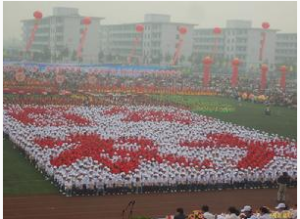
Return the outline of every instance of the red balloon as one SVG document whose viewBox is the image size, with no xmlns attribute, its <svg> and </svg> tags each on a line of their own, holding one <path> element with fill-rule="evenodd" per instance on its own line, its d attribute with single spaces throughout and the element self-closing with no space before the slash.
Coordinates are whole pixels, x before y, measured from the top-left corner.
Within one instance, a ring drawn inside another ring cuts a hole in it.
<svg viewBox="0 0 300 219">
<path fill-rule="evenodd" d="M 268 22 L 263 22 L 262 24 L 262 28 L 265 29 L 269 29 L 270 25 Z"/>
<path fill-rule="evenodd" d="M 139 32 L 140 33 L 144 31 L 144 26 L 140 24 L 136 25 L 136 32 Z"/>
<path fill-rule="evenodd" d="M 232 61 L 232 65 L 237 66 L 240 64 L 240 60 L 238 58 L 234 58 Z"/>
<path fill-rule="evenodd" d="M 280 68 L 280 71 L 284 73 L 287 71 L 287 67 L 284 65 L 283 64 Z"/>
<path fill-rule="evenodd" d="M 207 56 L 202 60 L 203 64 L 210 65 L 208 64 L 212 64 L 213 61 L 211 57 Z"/>
<path fill-rule="evenodd" d="M 187 28 L 185 27 L 180 27 L 179 30 L 180 34 L 186 34 L 187 32 Z"/>
<path fill-rule="evenodd" d="M 214 34 L 221 34 L 221 28 L 217 27 L 215 27 L 213 31 Z"/>
<path fill-rule="evenodd" d="M 35 18 L 35 19 L 39 20 L 42 19 L 43 15 L 42 12 L 38 11 L 35 11 L 33 15 Z"/>
<path fill-rule="evenodd" d="M 90 25 L 91 23 L 91 18 L 89 17 L 85 17 L 82 22 L 83 22 L 84 25 Z"/>
</svg>

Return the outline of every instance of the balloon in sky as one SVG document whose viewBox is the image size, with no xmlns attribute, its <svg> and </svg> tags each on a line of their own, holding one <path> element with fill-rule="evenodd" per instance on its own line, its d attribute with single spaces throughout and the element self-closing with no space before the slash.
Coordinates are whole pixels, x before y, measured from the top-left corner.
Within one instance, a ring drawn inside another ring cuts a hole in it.
<svg viewBox="0 0 300 219">
<path fill-rule="evenodd" d="M 260 45 L 259 56 L 259 60 L 262 61 L 263 61 L 264 49 L 265 49 L 266 39 L 266 32 L 264 31 L 262 34 L 261 47 Z M 269 29 L 270 25 L 268 22 L 264 22 L 262 23 L 262 27 L 265 31 L 266 30 Z"/>
<path fill-rule="evenodd" d="M 85 28 L 82 33 L 81 36 L 79 44 L 77 50 L 77 58 L 81 58 L 82 56 L 82 49 L 84 45 L 86 38 L 87 33 L 88 31 L 88 27 L 91 23 L 92 22 L 90 17 L 86 17 L 84 18 L 83 18 L 82 22 L 85 26 Z"/>
<path fill-rule="evenodd" d="M 141 40 L 140 37 L 142 36 L 138 36 L 133 39 L 133 44 L 130 52 L 127 58 L 128 65 L 129 63 L 130 65 L 132 61 L 132 57 L 135 55 L 136 51 L 136 47 L 140 44 Z M 138 24 L 135 26 L 135 30 L 137 33 L 141 33 L 138 35 L 141 35 L 144 31 L 144 25 L 140 24 Z"/>
<path fill-rule="evenodd" d="M 35 11 L 33 15 L 35 18 L 35 19 L 39 20 L 42 19 L 43 15 L 42 12 L 38 11 Z"/>
<path fill-rule="evenodd" d="M 181 34 L 183 35 L 187 33 L 187 28 L 183 26 L 179 28 L 180 35 Z"/>
<path fill-rule="evenodd" d="M 220 29 L 222 28 L 216 27 L 213 29 L 213 33 L 216 34 L 221 34 L 222 30 Z"/>
<path fill-rule="evenodd" d="M 263 22 L 262 24 L 262 28 L 265 29 L 269 29 L 270 25 L 268 22 Z"/>
<path fill-rule="evenodd" d="M 218 52 L 219 37 L 216 37 L 221 34 L 222 31 L 221 28 L 217 27 L 216 26 L 213 30 L 213 32 L 215 36 L 214 45 L 212 55 L 213 58 L 215 58 L 215 56 Z"/>
<path fill-rule="evenodd" d="M 184 26 L 182 26 L 178 28 L 178 33 L 179 31 L 180 35 L 178 42 L 177 42 L 175 51 L 173 57 L 172 61 L 172 65 L 176 65 L 180 57 L 180 53 L 183 45 L 183 35 L 184 35 L 188 32 L 186 27 Z"/>
<path fill-rule="evenodd" d="M 90 25 L 91 23 L 91 18 L 89 17 L 85 17 L 83 20 L 83 24 L 86 25 Z"/>
<path fill-rule="evenodd" d="M 35 11 L 33 14 L 34 17 L 36 21 L 34 24 L 33 28 L 32 28 L 30 36 L 26 44 L 25 51 L 28 52 L 31 48 L 32 45 L 35 38 L 35 34 L 38 29 L 39 23 L 39 22 L 42 18 L 43 16 L 42 12 L 38 11 Z"/>
<path fill-rule="evenodd" d="M 136 32 L 139 32 L 140 33 L 144 31 L 144 26 L 142 24 L 138 24 L 137 26 L 136 24 Z"/>
</svg>

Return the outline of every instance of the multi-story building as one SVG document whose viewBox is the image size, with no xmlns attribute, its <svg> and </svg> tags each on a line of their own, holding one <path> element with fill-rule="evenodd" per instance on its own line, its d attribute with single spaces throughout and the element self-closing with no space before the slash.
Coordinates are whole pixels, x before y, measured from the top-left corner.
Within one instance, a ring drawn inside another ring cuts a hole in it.
<svg viewBox="0 0 300 219">
<path fill-rule="evenodd" d="M 136 63 L 145 64 L 163 64 L 168 65 L 171 63 L 181 36 L 182 38 L 182 44 L 180 52 L 180 59 L 179 63 L 183 64 L 187 62 L 188 58 L 191 56 L 193 37 L 193 24 L 179 23 L 170 22 L 170 16 L 166 15 L 150 14 L 146 14 L 143 22 L 139 23 L 122 24 L 112 25 L 101 25 L 100 30 L 100 48 L 104 55 L 109 57 L 112 56 L 122 59 L 126 62 L 126 60 L 131 53 L 134 56 Z M 142 33 L 136 32 L 136 24 L 144 25 L 144 30 Z M 179 30 L 181 27 L 185 27 L 187 31 L 185 35 L 180 35 Z M 136 38 L 140 39 L 139 40 L 135 47 L 135 52 L 132 53 L 133 45 Z"/>
<path fill-rule="evenodd" d="M 84 16 L 79 15 L 77 8 L 66 8 L 58 7 L 53 9 L 53 15 L 44 17 L 39 21 L 39 25 L 32 45 L 30 51 L 42 53 L 49 48 L 51 56 L 51 60 L 56 61 L 60 55 L 64 54 L 63 60 L 76 59 L 76 53 L 84 26 L 82 22 Z M 96 63 L 98 61 L 99 45 L 99 26 L 102 18 L 96 17 L 91 17 L 91 24 L 89 25 L 82 53 L 82 62 Z M 35 23 L 35 19 L 31 19 L 27 20 L 23 20 L 23 40 L 24 48 L 30 36 L 33 27 Z"/>
<path fill-rule="evenodd" d="M 242 63 L 240 68 L 242 73 L 257 72 L 260 64 L 265 63 L 269 64 L 270 71 L 274 71 L 277 65 L 285 64 L 295 71 L 297 58 L 297 34 L 289 34 L 277 33 L 277 30 L 272 29 L 264 30 L 261 28 L 253 28 L 251 21 L 235 20 L 231 20 L 227 21 L 226 27 L 221 29 L 221 34 L 215 34 L 212 28 L 194 28 L 195 24 L 179 23 L 171 22 L 170 15 L 150 14 L 146 14 L 143 22 L 139 23 L 108 25 L 100 25 L 101 17 L 91 17 L 91 23 L 89 27 L 83 48 L 82 57 L 82 61 L 86 63 L 97 63 L 99 58 L 108 62 L 114 62 L 127 63 L 128 56 L 132 56 L 133 64 L 152 64 L 170 65 L 181 38 L 183 43 L 180 51 L 179 64 L 190 64 L 190 61 L 197 59 L 196 65 L 200 64 L 203 57 L 209 55 L 214 57 L 214 71 L 226 71 L 226 67 L 230 72 L 230 63 L 233 58 L 238 57 Z M 30 52 L 44 53 L 48 51 L 53 62 L 64 61 L 78 61 L 76 54 L 77 50 L 84 27 L 82 21 L 84 16 L 79 15 L 78 9 L 57 7 L 53 9 L 53 15 L 42 18 L 39 22 L 39 27 L 36 33 Z M 25 48 L 36 20 L 30 19 L 28 20 L 23 20 L 23 43 L 22 48 Z M 263 61 L 259 59 L 262 35 L 265 31 L 266 36 L 265 47 L 263 55 Z M 135 26 L 139 24 L 144 26 L 144 32 L 137 32 Z M 181 27 L 185 27 L 187 31 L 185 35 L 180 35 L 179 30 Z"/>
<path fill-rule="evenodd" d="M 201 57 L 209 55 L 214 57 L 214 62 L 216 67 L 226 66 L 230 69 L 230 63 L 232 59 L 236 57 L 240 59 L 242 64 L 240 68 L 244 73 L 258 70 L 259 63 L 267 63 L 271 71 L 275 69 L 275 50 L 276 34 L 277 30 L 272 29 L 264 30 L 261 28 L 252 28 L 252 24 L 251 21 L 235 20 L 228 20 L 225 28 L 222 28 L 220 34 L 215 34 L 213 28 L 205 29 L 200 28 L 194 30 L 193 43 L 193 53 Z M 259 58 L 262 36 L 263 32 L 267 33 L 263 55 L 263 59 L 261 61 Z M 223 69 L 222 67 L 217 69 Z"/>
<path fill-rule="evenodd" d="M 276 52 L 275 57 L 276 63 L 278 66 L 282 65 L 286 65 L 288 68 L 290 72 L 296 72 L 297 60 L 297 34 L 295 33 L 278 33 L 276 36 Z"/>
</svg>

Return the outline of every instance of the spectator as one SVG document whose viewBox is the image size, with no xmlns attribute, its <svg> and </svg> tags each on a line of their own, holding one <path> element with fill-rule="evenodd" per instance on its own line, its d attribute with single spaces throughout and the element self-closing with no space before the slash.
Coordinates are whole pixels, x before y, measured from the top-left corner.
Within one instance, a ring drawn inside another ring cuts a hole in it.
<svg viewBox="0 0 300 219">
<path fill-rule="evenodd" d="M 292 219 L 296 219 L 297 217 L 297 204 L 295 204 L 291 210 L 292 214 Z"/>
<path fill-rule="evenodd" d="M 277 219 L 288 218 L 292 218 L 293 216 L 293 212 L 288 210 L 288 205 L 287 207 L 285 203 L 280 203 L 274 208 L 278 211 L 275 211 L 273 214 L 273 218 L 279 218 Z"/>
<path fill-rule="evenodd" d="M 225 219 L 239 219 L 239 215 L 240 213 L 237 208 L 233 207 L 229 207 L 228 210 L 229 214 L 227 215 L 226 215 Z"/>
<path fill-rule="evenodd" d="M 201 210 L 202 210 L 204 214 L 203 214 L 205 219 L 216 219 L 216 215 L 213 215 L 213 214 L 209 212 L 209 207 L 207 205 L 203 205 L 205 206 L 202 206 Z"/>
<path fill-rule="evenodd" d="M 177 215 L 173 218 L 176 219 L 186 219 L 186 214 L 185 216 L 183 208 L 177 208 Z"/>
<path fill-rule="evenodd" d="M 290 182 L 290 177 L 287 172 L 283 172 L 283 174 L 278 178 L 277 182 L 279 186 L 278 192 L 277 195 L 277 201 L 280 202 L 285 202 L 286 197 L 287 187 Z"/>
<path fill-rule="evenodd" d="M 249 218 L 251 219 L 255 219 L 257 218 L 253 213 L 251 206 L 247 205 L 241 210 L 241 214 L 242 213 L 240 217 L 242 218 L 249 219 Z"/>
<path fill-rule="evenodd" d="M 271 215 L 270 217 L 271 212 L 270 211 L 267 207 L 263 206 L 259 208 L 260 212 L 260 217 L 259 215 L 258 219 L 271 219 Z"/>
<path fill-rule="evenodd" d="M 269 115 L 270 116 L 271 115 L 271 111 L 269 106 L 267 106 L 265 110 L 265 115 Z"/>
</svg>

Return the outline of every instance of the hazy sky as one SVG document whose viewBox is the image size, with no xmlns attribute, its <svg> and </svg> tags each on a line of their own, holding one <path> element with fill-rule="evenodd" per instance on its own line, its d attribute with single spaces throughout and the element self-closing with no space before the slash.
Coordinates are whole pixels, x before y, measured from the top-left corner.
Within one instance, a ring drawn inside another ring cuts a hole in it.
<svg viewBox="0 0 300 219">
<path fill-rule="evenodd" d="M 4 2 L 4 13 L 3 17 L 4 27 L 4 39 L 13 38 L 20 38 L 21 34 L 21 25 L 20 20 L 32 18 L 34 10 L 39 10 L 43 12 L 44 16 L 52 15 L 52 8 L 56 6 L 71 7 L 79 8 L 79 13 L 84 16 L 93 16 L 104 17 L 103 24 L 139 22 L 143 21 L 144 13 L 161 13 L 171 15 L 171 21 L 184 22 L 196 24 L 200 27 L 204 27 L 225 26 L 227 19 L 235 19 L 252 20 L 253 27 L 260 27 L 262 22 L 267 21 L 271 24 L 271 28 L 278 29 L 284 32 L 297 32 L 297 2 L 253 2 L 200 2 L 150 2 L 99 2 L 9 2 Z"/>
</svg>

